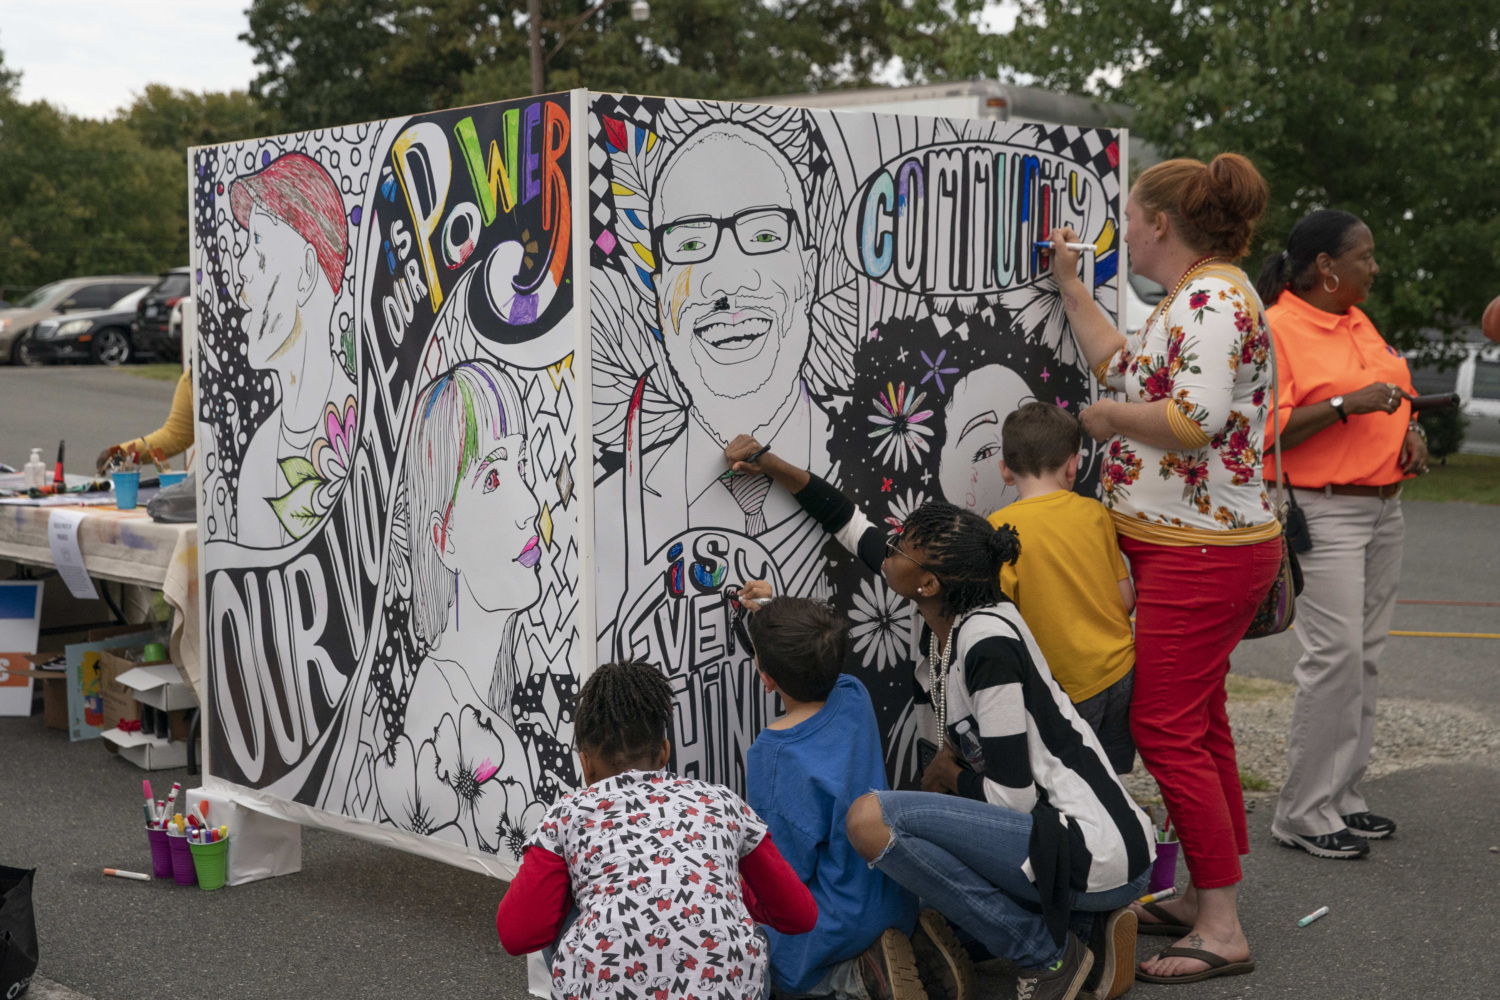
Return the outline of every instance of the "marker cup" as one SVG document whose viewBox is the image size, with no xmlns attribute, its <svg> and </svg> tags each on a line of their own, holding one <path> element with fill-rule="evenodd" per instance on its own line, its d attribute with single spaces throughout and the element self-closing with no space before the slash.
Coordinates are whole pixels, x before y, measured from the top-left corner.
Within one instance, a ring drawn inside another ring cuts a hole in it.
<svg viewBox="0 0 1500 1000">
<path fill-rule="evenodd" d="M 1148 888 L 1151 893 L 1163 891 L 1174 886 L 1180 843 L 1175 841 L 1156 844 L 1156 855 Z"/>
<path fill-rule="evenodd" d="M 185 479 L 187 474 L 184 470 L 183 472 L 163 472 L 159 473 L 159 486 L 163 489 L 181 482 Z"/>
<path fill-rule="evenodd" d="M 174 880 L 178 885 L 191 886 L 198 882 L 188 839 L 184 833 L 180 835 L 169 829 L 167 835 L 171 849 L 171 860 Z"/>
<path fill-rule="evenodd" d="M 121 510 L 132 510 L 136 508 L 139 488 L 140 472 L 123 472 L 115 471 L 111 476 L 114 486 L 117 508 Z"/>
<path fill-rule="evenodd" d="M 227 838 L 207 844 L 190 843 L 191 855 L 196 869 L 198 885 L 205 890 L 214 890 L 224 886 L 227 873 L 227 853 L 229 842 Z"/>
<path fill-rule="evenodd" d="M 157 878 L 170 878 L 174 875 L 171 849 L 166 831 L 148 827 L 147 832 L 151 850 L 153 875 Z"/>
</svg>

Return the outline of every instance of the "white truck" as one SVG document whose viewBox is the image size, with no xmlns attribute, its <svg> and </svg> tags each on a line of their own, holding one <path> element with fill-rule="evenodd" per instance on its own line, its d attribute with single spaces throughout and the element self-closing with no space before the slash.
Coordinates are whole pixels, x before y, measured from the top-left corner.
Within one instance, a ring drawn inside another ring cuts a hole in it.
<svg viewBox="0 0 1500 1000">
<path fill-rule="evenodd" d="M 756 99 L 762 103 L 810 108 L 954 118 L 973 118 L 987 121 L 1126 128 L 1133 114 L 1128 106 L 990 80 L 971 80 L 902 87 L 830 91 Z M 1165 288 L 1133 273 L 1126 284 L 1126 328 L 1134 332 L 1146 321 L 1154 305 L 1165 295 Z M 1154 147 L 1127 133 L 1128 163 L 1134 173 L 1161 159 Z"/>
</svg>

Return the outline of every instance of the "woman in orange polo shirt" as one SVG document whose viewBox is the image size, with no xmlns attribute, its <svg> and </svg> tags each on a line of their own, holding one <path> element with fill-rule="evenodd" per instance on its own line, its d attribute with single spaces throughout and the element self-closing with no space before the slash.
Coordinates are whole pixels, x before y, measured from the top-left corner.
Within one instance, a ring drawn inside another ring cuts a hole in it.
<svg viewBox="0 0 1500 1000">
<path fill-rule="evenodd" d="M 1410 412 L 1411 377 L 1406 361 L 1378 332 L 1360 308 L 1377 273 L 1372 232 L 1358 217 L 1343 211 L 1321 210 L 1306 215 L 1290 232 L 1285 250 L 1266 259 L 1258 284 L 1275 341 L 1284 468 L 1278 471 L 1268 443 L 1264 470 L 1269 483 L 1283 474 L 1306 518 L 1313 548 L 1299 557 L 1306 585 L 1299 598 L 1296 634 L 1305 650 L 1294 671 L 1298 686 L 1289 741 L 1289 769 L 1271 828 L 1276 841 L 1325 859 L 1357 858 L 1369 853 L 1367 841 L 1391 836 L 1397 824 L 1370 811 L 1358 788 L 1368 763 L 1375 720 L 1377 665 L 1394 611 L 1405 529 L 1399 497 L 1404 477 L 1427 470 L 1426 438 Z"/>
</svg>

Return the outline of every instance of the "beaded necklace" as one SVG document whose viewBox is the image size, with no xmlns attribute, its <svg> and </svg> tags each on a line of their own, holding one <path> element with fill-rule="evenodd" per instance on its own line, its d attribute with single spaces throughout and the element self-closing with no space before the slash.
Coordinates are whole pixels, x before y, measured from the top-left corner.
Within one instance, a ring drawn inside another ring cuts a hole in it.
<svg viewBox="0 0 1500 1000">
<path fill-rule="evenodd" d="M 1198 269 L 1216 260 L 1220 260 L 1219 255 L 1209 254 L 1196 260 L 1190 264 L 1179 281 L 1171 291 L 1158 305 L 1141 329 L 1143 331 L 1149 328 L 1157 316 L 1164 314 L 1170 307 L 1176 296 L 1192 278 Z"/>
<path fill-rule="evenodd" d="M 958 630 L 964 615 L 960 614 L 953 622 L 946 642 L 942 643 L 937 650 L 935 658 L 929 661 L 932 674 L 932 692 L 938 732 L 936 744 L 939 752 L 944 748 L 946 740 L 946 694 L 948 677 Z M 937 642 L 935 634 L 932 639 Z"/>
</svg>

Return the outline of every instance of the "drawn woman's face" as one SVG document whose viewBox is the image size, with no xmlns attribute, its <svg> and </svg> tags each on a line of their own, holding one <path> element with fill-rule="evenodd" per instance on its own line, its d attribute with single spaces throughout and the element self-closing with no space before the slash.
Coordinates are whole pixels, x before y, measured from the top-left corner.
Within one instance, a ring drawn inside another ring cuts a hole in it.
<svg viewBox="0 0 1500 1000">
<path fill-rule="evenodd" d="M 529 457 L 524 436 L 517 434 L 489 440 L 481 444 L 481 456 L 459 484 L 447 528 L 446 564 L 457 571 L 461 582 L 487 611 L 514 610 L 530 606 L 541 595 L 537 568 L 543 552 L 536 523 L 540 510 L 539 502 L 530 484 Z M 434 544 L 440 544 L 441 522 L 433 519 Z"/>
<path fill-rule="evenodd" d="M 1017 498 L 1016 488 L 1005 483 L 1000 469 L 1002 440 L 1001 428 L 1007 414 L 1033 398 L 1031 390 L 1017 372 L 1000 365 L 988 365 L 971 372 L 956 383 L 946 413 L 946 439 L 940 454 L 939 480 L 947 500 L 986 517 Z"/>
</svg>

